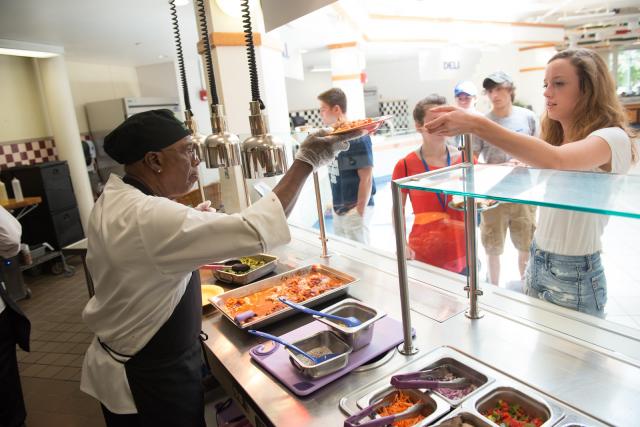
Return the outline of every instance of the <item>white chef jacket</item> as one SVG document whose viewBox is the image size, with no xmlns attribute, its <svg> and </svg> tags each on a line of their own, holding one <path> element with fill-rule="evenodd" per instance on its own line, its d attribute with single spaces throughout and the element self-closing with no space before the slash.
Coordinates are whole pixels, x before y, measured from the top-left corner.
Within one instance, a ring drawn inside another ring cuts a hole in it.
<svg viewBox="0 0 640 427">
<path fill-rule="evenodd" d="M 20 251 L 21 231 L 21 225 L 17 219 L 6 210 L 0 206 L 0 257 L 9 258 L 14 256 Z M 4 301 L 0 297 L 0 314 L 4 311 L 6 307 Z"/>
<path fill-rule="evenodd" d="M 83 319 L 96 336 L 118 353 L 134 355 L 144 347 L 171 315 L 184 293 L 192 272 L 202 265 L 214 261 L 267 251 L 290 240 L 289 230 L 281 203 L 272 192 L 241 213 L 232 215 L 199 211 L 162 197 L 149 196 L 112 174 L 90 215 L 87 232 L 88 242 L 87 265 L 94 283 L 95 293 L 83 311 Z M 97 399 L 111 411 L 118 414 L 137 413 L 123 364 L 115 362 L 95 338 L 85 354 L 80 389 Z"/>
</svg>

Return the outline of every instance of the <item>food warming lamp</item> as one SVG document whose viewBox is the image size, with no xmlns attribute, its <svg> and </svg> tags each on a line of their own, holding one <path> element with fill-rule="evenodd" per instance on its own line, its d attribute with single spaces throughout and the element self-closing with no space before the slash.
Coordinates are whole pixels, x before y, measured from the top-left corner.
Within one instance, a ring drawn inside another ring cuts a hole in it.
<svg viewBox="0 0 640 427">
<path fill-rule="evenodd" d="M 241 0 L 243 26 L 247 51 L 247 57 L 249 69 L 252 98 L 249 106 L 250 110 L 249 119 L 251 134 L 241 145 L 242 156 L 245 178 L 251 180 L 248 184 L 257 184 L 257 181 L 264 181 L 272 187 L 277 182 L 277 178 L 285 173 L 288 168 L 284 144 L 276 137 L 270 134 L 266 119 L 261 112 L 265 107 L 260 98 L 260 94 L 250 13 L 248 0 Z"/>
<path fill-rule="evenodd" d="M 196 10 L 200 35 L 204 48 L 205 65 L 210 94 L 210 117 L 212 129 L 212 133 L 205 138 L 202 145 L 201 157 L 204 161 L 207 168 L 218 169 L 222 203 L 221 210 L 227 213 L 237 213 L 250 205 L 241 163 L 240 141 L 237 135 L 229 132 L 224 107 L 219 101 L 213 69 L 213 65 L 204 0 L 197 0 L 196 5 Z"/>
</svg>

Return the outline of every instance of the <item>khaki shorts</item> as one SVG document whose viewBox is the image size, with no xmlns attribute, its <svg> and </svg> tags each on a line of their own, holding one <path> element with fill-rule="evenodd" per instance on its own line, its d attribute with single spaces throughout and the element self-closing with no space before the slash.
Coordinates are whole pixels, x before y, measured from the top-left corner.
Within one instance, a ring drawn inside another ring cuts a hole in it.
<svg viewBox="0 0 640 427">
<path fill-rule="evenodd" d="M 481 239 L 487 255 L 501 255 L 503 252 L 507 228 L 509 229 L 512 242 L 516 249 L 522 252 L 527 252 L 529 251 L 535 229 L 535 221 L 536 207 L 528 205 L 507 203 L 502 203 L 494 209 L 488 210 L 482 213 L 480 228 L 481 230 Z"/>
</svg>

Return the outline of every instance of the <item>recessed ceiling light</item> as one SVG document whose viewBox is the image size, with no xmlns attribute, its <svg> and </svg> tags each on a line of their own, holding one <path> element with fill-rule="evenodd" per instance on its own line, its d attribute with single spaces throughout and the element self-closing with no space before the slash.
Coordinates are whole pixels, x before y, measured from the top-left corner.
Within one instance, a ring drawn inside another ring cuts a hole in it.
<svg viewBox="0 0 640 427">
<path fill-rule="evenodd" d="M 0 55 L 6 55 L 26 57 L 41 58 L 48 58 L 53 57 L 59 55 L 57 53 L 45 52 L 34 51 L 17 49 L 12 49 L 0 48 Z"/>
<path fill-rule="evenodd" d="M 6 55 L 41 58 L 48 58 L 64 54 L 64 48 L 59 46 L 41 44 L 4 39 L 0 39 L 0 54 Z"/>
<path fill-rule="evenodd" d="M 162 55 L 158 55 L 158 59 L 162 59 L 167 58 L 167 55 L 160 54 Z"/>
</svg>

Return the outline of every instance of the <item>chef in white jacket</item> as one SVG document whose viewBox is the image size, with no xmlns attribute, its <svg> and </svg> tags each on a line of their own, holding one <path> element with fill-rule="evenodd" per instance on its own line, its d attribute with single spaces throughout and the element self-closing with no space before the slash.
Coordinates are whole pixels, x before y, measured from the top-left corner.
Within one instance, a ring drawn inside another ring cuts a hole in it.
<svg viewBox="0 0 640 427">
<path fill-rule="evenodd" d="M 86 353 L 82 371 L 81 390 L 100 400 L 107 426 L 176 426 L 205 427 L 201 382 L 201 349 L 199 339 L 201 328 L 201 297 L 198 267 L 212 261 L 266 251 L 291 240 L 285 217 L 291 210 L 308 175 L 315 169 L 330 162 L 338 152 L 348 148 L 347 140 L 360 136 L 359 131 L 338 137 L 320 133 L 310 136 L 302 144 L 291 167 L 272 192 L 239 214 L 229 215 L 191 208 L 170 200 L 188 191 L 197 180 L 198 158 L 188 130 L 167 110 L 155 110 L 131 116 L 104 139 L 105 151 L 115 160 L 125 165 L 125 178 L 111 175 L 90 216 L 87 232 L 88 240 L 87 264 L 95 286 L 95 293 L 83 311 L 84 321 L 96 335 Z"/>
</svg>

